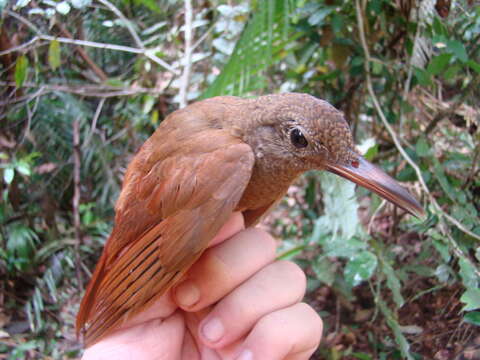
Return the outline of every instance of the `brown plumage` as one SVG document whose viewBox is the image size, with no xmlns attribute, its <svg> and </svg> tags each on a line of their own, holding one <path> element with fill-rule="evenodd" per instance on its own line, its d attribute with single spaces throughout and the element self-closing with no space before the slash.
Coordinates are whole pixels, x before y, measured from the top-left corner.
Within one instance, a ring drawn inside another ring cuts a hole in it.
<svg viewBox="0 0 480 360">
<path fill-rule="evenodd" d="M 243 211 L 247 226 L 252 226 L 283 196 L 292 182 L 304 171 L 312 169 L 329 170 L 372 190 L 411 213 L 422 213 L 420 205 L 390 177 L 360 157 L 355 150 L 349 128 L 341 113 L 326 102 L 305 94 L 266 95 L 253 100 L 227 96 L 214 98 L 195 103 L 168 116 L 153 135 L 145 142 L 128 167 L 116 208 L 115 226 L 108 240 L 81 304 L 77 320 L 77 332 L 82 332 L 87 347 L 110 333 L 133 315 L 145 309 L 175 284 L 204 251 L 208 244 L 234 211 Z"/>
</svg>

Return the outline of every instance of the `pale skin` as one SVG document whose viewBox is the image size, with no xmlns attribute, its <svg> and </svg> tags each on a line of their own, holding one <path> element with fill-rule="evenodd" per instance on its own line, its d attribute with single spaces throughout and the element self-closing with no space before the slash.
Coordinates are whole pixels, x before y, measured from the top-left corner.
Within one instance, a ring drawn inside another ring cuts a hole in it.
<svg viewBox="0 0 480 360">
<path fill-rule="evenodd" d="M 243 216 L 239 213 L 234 213 L 210 244 L 209 248 L 188 272 L 183 281 L 161 298 L 147 310 L 133 318 L 119 330 L 87 349 L 83 355 L 84 360 L 100 359 L 181 360 L 307 360 L 318 347 L 322 332 L 322 321 L 316 312 L 308 305 L 302 302 L 306 287 L 306 279 L 302 270 L 292 262 L 276 260 L 275 241 L 269 234 L 259 229 L 245 229 Z"/>
</svg>

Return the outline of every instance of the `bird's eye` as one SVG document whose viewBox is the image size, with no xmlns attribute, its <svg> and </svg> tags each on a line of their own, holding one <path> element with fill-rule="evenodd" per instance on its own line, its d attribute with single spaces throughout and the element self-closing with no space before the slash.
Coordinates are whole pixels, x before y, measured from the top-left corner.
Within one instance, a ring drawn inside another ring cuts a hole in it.
<svg viewBox="0 0 480 360">
<path fill-rule="evenodd" d="M 308 141 L 307 140 L 303 134 L 298 128 L 294 128 L 290 133 L 290 139 L 293 145 L 297 148 L 304 148 L 308 145 Z"/>
</svg>

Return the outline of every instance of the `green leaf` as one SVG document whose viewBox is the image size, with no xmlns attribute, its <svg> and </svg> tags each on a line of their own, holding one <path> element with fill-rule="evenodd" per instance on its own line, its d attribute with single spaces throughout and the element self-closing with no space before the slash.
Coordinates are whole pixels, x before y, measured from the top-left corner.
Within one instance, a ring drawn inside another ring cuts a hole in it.
<svg viewBox="0 0 480 360">
<path fill-rule="evenodd" d="M 308 20 L 308 23 L 313 26 L 317 26 L 322 25 L 324 20 L 334 9 L 335 8 L 321 8 L 310 16 Z"/>
<path fill-rule="evenodd" d="M 345 27 L 345 23 L 344 19 L 339 13 L 335 12 L 334 12 L 331 17 L 331 21 L 330 22 L 334 32 L 337 34 L 337 33 L 341 33 Z"/>
<path fill-rule="evenodd" d="M 268 84 L 266 70 L 276 61 L 287 55 L 286 46 L 302 35 L 301 31 L 294 32 L 290 24 L 290 6 L 283 0 L 267 0 L 258 5 L 257 10 L 253 12 L 240 37 L 231 56 L 219 75 L 201 96 L 201 99 L 219 95 L 241 95 L 265 88 Z"/>
<path fill-rule="evenodd" d="M 365 242 L 359 239 L 355 239 L 354 235 L 358 232 L 359 228 L 358 209 L 358 204 L 355 194 L 355 184 L 332 174 L 325 172 L 319 173 L 320 184 L 322 189 L 325 212 L 315 223 L 314 233 L 318 239 L 326 239 L 324 242 L 324 252 L 330 256 L 345 256 L 349 258 L 358 252 L 358 249 L 362 249 L 366 247 Z M 330 233 L 327 238 L 321 236 Z"/>
<path fill-rule="evenodd" d="M 6 168 L 4 169 L 3 178 L 4 180 L 7 185 L 11 183 L 13 181 L 14 175 L 14 169 L 12 168 Z"/>
<path fill-rule="evenodd" d="M 448 53 L 443 53 L 433 58 L 428 65 L 427 70 L 430 74 L 435 75 L 437 75 L 441 73 L 445 68 L 448 64 L 451 58 L 452 58 L 452 54 Z"/>
<path fill-rule="evenodd" d="M 467 63 L 467 65 L 475 71 L 480 74 L 480 64 L 472 60 L 469 60 Z"/>
<path fill-rule="evenodd" d="M 468 56 L 465 47 L 463 43 L 457 40 L 448 40 L 447 43 L 447 49 L 453 53 L 459 60 L 463 62 L 467 62 L 468 58 Z"/>
<path fill-rule="evenodd" d="M 480 308 L 480 289 L 478 288 L 468 288 L 465 292 L 461 297 L 460 299 L 465 305 L 462 310 L 463 311 L 468 311 L 475 310 Z"/>
<path fill-rule="evenodd" d="M 420 85 L 425 86 L 431 85 L 431 83 L 430 74 L 426 71 L 422 69 L 418 68 L 416 68 L 415 71 L 415 76 L 417 80 Z"/>
<path fill-rule="evenodd" d="M 365 159 L 369 161 L 372 161 L 374 157 L 378 154 L 378 148 L 379 148 L 378 144 L 373 145 L 375 146 L 370 147 L 367 151 L 364 156 Z"/>
<path fill-rule="evenodd" d="M 401 283 L 396 275 L 394 270 L 392 266 L 386 261 L 382 261 L 382 268 L 381 266 L 382 272 L 386 275 L 387 281 L 387 285 L 392 292 L 394 300 L 398 307 L 402 307 L 405 302 L 403 297 L 401 293 Z"/>
<path fill-rule="evenodd" d="M 377 266 L 378 261 L 376 256 L 372 253 L 368 251 L 364 251 L 354 256 L 347 264 L 344 271 L 345 279 L 352 287 L 357 285 L 364 281 L 369 279 L 373 274 Z"/>
<path fill-rule="evenodd" d="M 437 179 L 445 193 L 452 201 L 455 201 L 455 198 L 456 192 L 452 187 L 446 175 L 445 175 L 443 166 L 440 164 L 438 160 L 434 158 L 434 173 Z"/>
<path fill-rule="evenodd" d="M 48 61 L 51 68 L 51 69 L 55 71 L 60 65 L 61 63 L 61 55 L 60 44 L 58 40 L 54 40 L 50 42 L 48 53 Z"/>
<path fill-rule="evenodd" d="M 24 54 L 17 59 L 14 76 L 17 87 L 21 87 L 25 81 L 27 76 L 29 62 L 27 57 Z"/>
<path fill-rule="evenodd" d="M 373 0 L 368 2 L 368 9 L 376 14 L 380 14 L 380 13 L 382 10 L 383 5 L 383 1 L 381 0 Z"/>
<path fill-rule="evenodd" d="M 438 16 L 435 16 L 433 20 L 433 28 L 434 34 L 438 36 L 439 35 L 447 36 L 448 34 L 446 27 L 445 27 L 441 21 L 440 21 Z"/>
<path fill-rule="evenodd" d="M 326 257 L 320 257 L 317 261 L 313 262 L 312 267 L 313 270 L 318 279 L 328 286 L 332 285 L 335 279 L 335 272 L 336 268 L 335 268 L 330 260 Z"/>
<path fill-rule="evenodd" d="M 449 80 L 454 78 L 462 69 L 462 67 L 459 63 L 452 65 L 448 66 L 447 70 L 444 72 L 443 77 L 445 80 Z"/>
<path fill-rule="evenodd" d="M 110 78 L 104 83 L 107 85 L 114 87 L 123 87 L 128 86 L 128 83 L 125 82 L 118 78 Z"/>
<path fill-rule="evenodd" d="M 474 311 L 466 314 L 463 319 L 465 322 L 478 326 L 480 326 L 480 312 L 478 311 Z"/>
<path fill-rule="evenodd" d="M 434 239 L 432 243 L 435 248 L 440 254 L 444 262 L 449 262 L 451 257 L 449 250 L 449 248 L 445 243 L 445 242 L 440 240 Z"/>
<path fill-rule="evenodd" d="M 146 114 L 150 113 L 155 103 L 156 99 L 156 98 L 150 95 L 145 95 L 144 98 L 144 102 L 142 110 L 143 113 Z"/>
<path fill-rule="evenodd" d="M 423 157 L 430 155 L 430 147 L 425 138 L 424 137 L 420 137 L 416 144 L 416 152 L 418 156 Z"/>
<path fill-rule="evenodd" d="M 407 340 L 403 334 L 400 326 L 397 320 L 391 310 L 390 310 L 382 299 L 379 299 L 378 304 L 380 310 L 385 317 L 388 325 L 393 332 L 396 343 L 397 343 L 404 358 L 408 360 L 414 360 L 414 358 L 410 352 L 410 345 Z"/>
<path fill-rule="evenodd" d="M 148 9 L 157 13 L 159 13 L 162 11 L 155 0 L 134 0 L 134 3 L 143 5 L 148 8 Z"/>
<path fill-rule="evenodd" d="M 152 111 L 150 121 L 154 126 L 156 126 L 158 125 L 159 117 L 159 111 L 155 109 L 155 110 Z"/>
<path fill-rule="evenodd" d="M 22 174 L 22 175 L 29 176 L 31 175 L 31 169 L 29 164 L 23 161 L 19 161 L 15 166 L 15 168 L 18 172 Z"/>
<path fill-rule="evenodd" d="M 356 358 L 356 359 L 363 360 L 373 360 L 373 359 L 370 355 L 363 353 L 362 353 L 355 352 L 350 355 Z"/>
<path fill-rule="evenodd" d="M 476 270 L 474 266 L 468 261 L 461 257 L 459 261 L 460 269 L 459 273 L 462 279 L 462 281 L 466 288 L 474 288 L 478 287 L 479 279 L 475 271 Z"/>
<path fill-rule="evenodd" d="M 448 265 L 444 264 L 439 264 L 435 270 L 435 275 L 439 280 L 440 282 L 447 283 L 451 275 L 452 271 L 452 270 Z"/>
</svg>

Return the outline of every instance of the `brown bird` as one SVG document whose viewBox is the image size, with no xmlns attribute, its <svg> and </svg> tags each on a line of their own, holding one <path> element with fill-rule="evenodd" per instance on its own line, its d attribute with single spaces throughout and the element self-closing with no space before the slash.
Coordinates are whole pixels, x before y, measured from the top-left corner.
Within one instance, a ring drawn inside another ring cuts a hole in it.
<svg viewBox="0 0 480 360">
<path fill-rule="evenodd" d="M 195 103 L 168 116 L 150 138 L 145 142 L 128 167 L 116 208 L 115 226 L 106 244 L 81 304 L 77 320 L 77 333 L 83 333 L 86 345 L 90 346 L 117 328 L 129 318 L 145 309 L 174 285 L 199 257 L 212 239 L 234 211 L 242 211 L 247 226 L 253 226 L 282 198 L 291 183 L 303 172 L 313 169 L 326 170 L 337 174 L 369 189 L 414 215 L 422 214 L 423 210 L 417 201 L 394 180 L 378 168 L 369 163 L 356 152 L 349 127 L 342 114 L 328 103 L 306 94 L 291 93 L 265 96 L 254 99 L 245 99 L 229 96 L 216 97 Z"/>
</svg>

